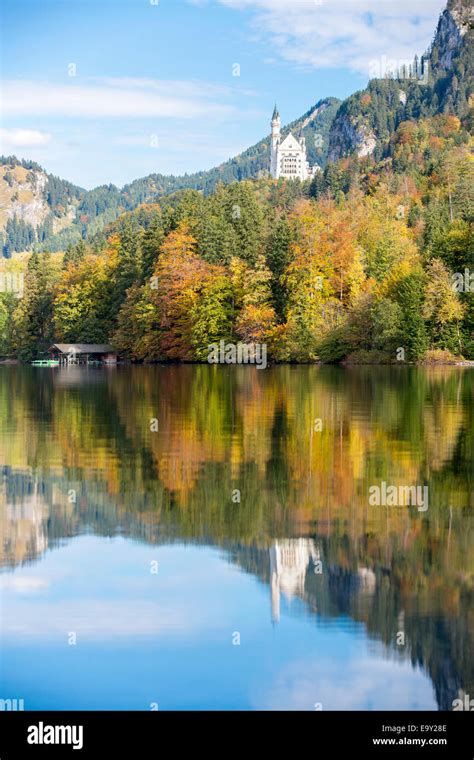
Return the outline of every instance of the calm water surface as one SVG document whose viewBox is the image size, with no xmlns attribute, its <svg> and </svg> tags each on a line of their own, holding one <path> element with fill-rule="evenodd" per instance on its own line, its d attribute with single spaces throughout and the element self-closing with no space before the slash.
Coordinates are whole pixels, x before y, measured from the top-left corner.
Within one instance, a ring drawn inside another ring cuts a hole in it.
<svg viewBox="0 0 474 760">
<path fill-rule="evenodd" d="M 470 368 L 384 368 L 276 367 L 261 371 L 253 367 L 184 366 L 96 368 L 37 368 L 0 366 L 0 699 L 24 699 L 25 709 L 287 709 L 451 709 L 453 698 L 474 693 L 473 414 L 474 374 Z M 371 506 L 368 489 L 383 482 L 398 486 L 428 486 L 429 506 Z"/>
</svg>

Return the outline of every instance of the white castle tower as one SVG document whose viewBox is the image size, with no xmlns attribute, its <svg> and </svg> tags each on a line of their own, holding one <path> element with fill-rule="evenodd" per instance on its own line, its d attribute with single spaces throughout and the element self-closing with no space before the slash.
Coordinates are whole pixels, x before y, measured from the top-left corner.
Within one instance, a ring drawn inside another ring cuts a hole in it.
<svg viewBox="0 0 474 760">
<path fill-rule="evenodd" d="M 281 136 L 281 120 L 276 104 L 275 106 L 271 122 L 271 148 L 270 171 L 272 178 L 277 179 L 281 177 L 289 179 L 296 179 L 305 180 L 313 177 L 316 172 L 320 170 L 319 166 L 310 167 L 307 160 L 305 139 L 301 131 L 296 139 L 291 132 L 282 141 Z"/>
<path fill-rule="evenodd" d="M 311 561 L 320 561 L 320 551 L 312 539 L 300 538 L 298 539 L 290 539 L 276 540 L 269 549 L 270 561 L 270 576 L 272 619 L 276 622 L 280 619 L 280 594 L 282 591 L 289 600 L 296 595 L 303 596 L 307 569 Z"/>
<path fill-rule="evenodd" d="M 275 103 L 275 106 L 271 122 L 271 160 L 270 173 L 273 178 L 278 178 L 278 148 L 280 140 L 281 119 Z"/>
</svg>

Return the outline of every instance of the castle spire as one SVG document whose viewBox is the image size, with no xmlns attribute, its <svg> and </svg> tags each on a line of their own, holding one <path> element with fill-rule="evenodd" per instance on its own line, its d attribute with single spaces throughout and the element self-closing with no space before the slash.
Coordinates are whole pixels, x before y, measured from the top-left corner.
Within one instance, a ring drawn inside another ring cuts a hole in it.
<svg viewBox="0 0 474 760">
<path fill-rule="evenodd" d="M 280 116 L 277 107 L 276 102 L 275 104 L 274 111 L 272 117 L 272 121 L 280 118 Z"/>
</svg>

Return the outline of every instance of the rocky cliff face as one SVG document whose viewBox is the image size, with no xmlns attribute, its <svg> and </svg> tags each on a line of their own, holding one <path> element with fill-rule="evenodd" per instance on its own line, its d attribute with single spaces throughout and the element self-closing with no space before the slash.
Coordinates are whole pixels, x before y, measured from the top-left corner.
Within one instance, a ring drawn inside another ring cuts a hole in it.
<svg viewBox="0 0 474 760">
<path fill-rule="evenodd" d="M 0 255 L 10 256 L 12 252 L 27 250 L 37 243 L 41 243 L 45 236 L 54 235 L 73 224 L 76 214 L 76 208 L 73 202 L 74 198 L 65 196 L 56 203 L 52 196 L 51 182 L 55 180 L 37 165 L 21 165 L 16 159 L 2 159 L 0 166 Z"/>
<path fill-rule="evenodd" d="M 349 154 L 354 153 L 359 157 L 363 157 L 372 154 L 377 144 L 377 138 L 374 130 L 369 125 L 362 122 L 357 124 L 356 120 L 348 116 L 336 119 L 331 130 L 329 160 L 335 160 Z"/>
<path fill-rule="evenodd" d="M 77 207 L 84 192 L 82 189 L 47 173 L 35 161 L 19 160 L 13 156 L 7 157 L 1 156 L 0 161 L 0 256 L 10 257 L 13 253 L 29 250 L 34 246 L 71 227 L 75 223 Z"/>
<path fill-rule="evenodd" d="M 431 62 L 432 70 L 436 72 L 443 71 L 448 71 L 453 66 L 453 57 L 459 49 L 463 39 L 466 34 L 473 25 L 474 19 L 474 8 L 470 1 L 462 0 L 450 0 L 445 10 L 440 17 L 436 33 L 433 47 L 439 50 L 437 60 L 433 60 L 433 55 Z"/>
<path fill-rule="evenodd" d="M 446 11 L 441 17 L 440 24 L 447 12 L 451 16 L 462 36 L 470 29 L 472 29 L 474 22 L 474 7 L 472 4 L 471 0 L 448 0 Z"/>
<path fill-rule="evenodd" d="M 36 227 L 44 222 L 50 211 L 44 193 L 47 182 L 46 172 L 34 170 L 28 170 L 21 166 L 7 165 L 0 166 L 0 228 L 4 228 L 8 219 L 16 217 Z"/>
</svg>

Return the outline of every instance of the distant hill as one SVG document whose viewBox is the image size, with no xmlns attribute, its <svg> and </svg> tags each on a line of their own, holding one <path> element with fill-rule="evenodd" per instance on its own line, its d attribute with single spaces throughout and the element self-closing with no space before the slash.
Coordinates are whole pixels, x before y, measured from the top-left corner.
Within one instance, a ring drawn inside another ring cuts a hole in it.
<svg viewBox="0 0 474 760">
<path fill-rule="evenodd" d="M 46 173 L 42 167 L 32 161 L 20 160 L 13 156 L 5 157 L 1 156 L 0 161 L 0 245 L 3 256 L 8 257 L 15 251 L 24 251 L 44 242 L 68 229 L 75 223 L 77 206 L 86 191 L 66 181 Z"/>
<path fill-rule="evenodd" d="M 151 174 L 119 188 L 112 184 L 100 186 L 88 191 L 46 173 L 42 167 L 32 161 L 21 161 L 13 156 L 0 158 L 0 198 L 3 211 L 0 217 L 0 232 L 3 255 L 8 257 L 15 251 L 22 251 L 37 247 L 53 251 L 65 249 L 68 244 L 93 235 L 102 230 L 124 212 L 133 210 L 142 204 L 154 202 L 181 189 L 196 189 L 208 194 L 213 191 L 217 184 L 259 177 L 267 173 L 270 157 L 270 142 L 267 136 L 239 155 L 210 170 L 180 176 Z M 282 134 L 301 129 L 306 138 L 309 160 L 325 168 L 329 146 L 329 131 L 341 101 L 335 98 L 328 98 L 320 101 L 301 117 L 282 129 Z"/>
</svg>

